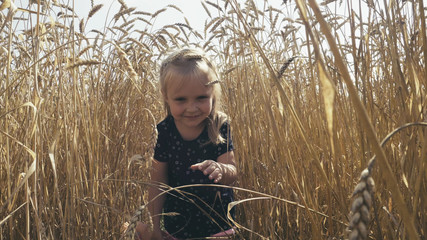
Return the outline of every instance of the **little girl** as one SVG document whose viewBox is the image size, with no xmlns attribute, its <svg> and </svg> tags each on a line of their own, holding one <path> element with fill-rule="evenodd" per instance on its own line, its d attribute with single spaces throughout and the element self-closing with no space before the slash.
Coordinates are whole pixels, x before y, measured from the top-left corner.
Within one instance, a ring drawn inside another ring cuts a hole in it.
<svg viewBox="0 0 427 240">
<path fill-rule="evenodd" d="M 151 214 L 153 222 L 152 232 L 145 224 L 138 223 L 136 229 L 139 239 L 183 239 L 196 238 L 223 239 L 234 235 L 234 228 L 227 218 L 227 205 L 234 200 L 232 189 L 222 187 L 208 186 L 212 184 L 230 185 L 237 179 L 237 172 L 228 122 L 225 114 L 219 111 L 221 93 L 218 76 L 215 67 L 202 50 L 196 49 L 182 49 L 172 54 L 162 63 L 160 71 L 160 85 L 165 107 L 167 112 L 167 117 L 157 125 L 158 139 L 155 149 L 151 178 L 154 184 L 164 184 L 174 187 L 183 187 L 165 194 L 157 186 L 149 187 L 149 201 L 148 208 Z M 162 231 L 160 225 L 161 216 L 163 216 L 163 223 L 166 231 Z M 203 186 L 193 186 L 195 184 L 203 184 Z"/>
</svg>

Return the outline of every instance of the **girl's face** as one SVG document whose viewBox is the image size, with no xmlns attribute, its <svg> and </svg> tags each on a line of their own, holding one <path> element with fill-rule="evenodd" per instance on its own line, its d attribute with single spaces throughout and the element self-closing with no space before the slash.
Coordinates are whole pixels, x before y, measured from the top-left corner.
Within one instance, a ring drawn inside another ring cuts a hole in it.
<svg viewBox="0 0 427 240">
<path fill-rule="evenodd" d="M 184 83 L 177 83 L 177 81 L 171 81 L 168 87 L 167 87 L 165 99 L 170 109 L 171 114 L 174 118 L 176 125 L 182 136 L 183 135 L 199 133 L 204 129 L 204 120 L 208 117 L 212 110 L 213 98 L 213 88 L 210 86 L 205 86 L 202 81 L 195 79 L 183 79 Z"/>
</svg>

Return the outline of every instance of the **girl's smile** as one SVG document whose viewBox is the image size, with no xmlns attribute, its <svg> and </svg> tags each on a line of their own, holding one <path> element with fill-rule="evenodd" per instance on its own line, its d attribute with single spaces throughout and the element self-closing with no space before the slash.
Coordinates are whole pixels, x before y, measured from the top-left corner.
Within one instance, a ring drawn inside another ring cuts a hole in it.
<svg viewBox="0 0 427 240">
<path fill-rule="evenodd" d="M 186 140 L 191 140 L 197 138 L 205 126 L 204 120 L 208 117 L 212 110 L 213 97 L 212 96 L 212 87 L 203 85 L 203 81 L 196 79 L 185 79 L 186 84 L 179 84 L 179 81 L 175 81 L 171 83 L 167 90 L 166 100 L 168 104 L 177 128 L 182 136 Z"/>
</svg>

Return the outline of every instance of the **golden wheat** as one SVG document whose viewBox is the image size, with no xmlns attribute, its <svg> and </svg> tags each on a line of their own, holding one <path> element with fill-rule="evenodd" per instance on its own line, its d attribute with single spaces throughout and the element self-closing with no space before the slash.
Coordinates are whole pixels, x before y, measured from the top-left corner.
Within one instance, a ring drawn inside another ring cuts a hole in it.
<svg viewBox="0 0 427 240">
<path fill-rule="evenodd" d="M 320 8 L 312 1 L 298 1 L 275 6 L 249 1 L 240 5 L 235 1 L 203 1 L 201 6 L 207 14 L 202 36 L 194 29 L 177 4 L 165 6 L 153 14 L 128 6 L 124 0 L 119 0 L 120 8 L 105 28 L 85 29 L 102 7 L 92 4 L 88 16 L 76 16 L 75 9 L 58 1 L 43 1 L 47 6 L 23 5 L 11 19 L 6 10 L 0 16 L 0 115 L 0 184 L 0 239 L 120 239 L 122 223 L 139 219 L 149 224 L 150 218 L 145 210 L 151 160 L 156 139 L 156 123 L 165 117 L 161 95 L 157 85 L 159 63 L 169 51 L 182 46 L 199 46 L 205 49 L 220 67 L 223 109 L 229 115 L 240 175 L 235 192 L 236 223 L 239 227 L 238 239 L 340 239 L 344 238 L 395 239 L 415 239 L 424 237 L 427 225 L 425 160 L 427 146 L 425 129 L 411 126 L 425 125 L 426 73 L 425 69 L 426 47 L 424 6 L 422 1 L 404 1 L 383 6 L 372 1 L 359 3 L 366 8 L 357 11 L 346 6 L 343 15 L 334 11 L 340 2 L 326 1 Z M 184 15 L 183 23 L 169 22 L 158 29 L 152 25 L 165 10 Z M 376 138 L 385 136 L 389 144 L 377 144 Z M 73 20 L 78 30 L 74 31 Z"/>
</svg>

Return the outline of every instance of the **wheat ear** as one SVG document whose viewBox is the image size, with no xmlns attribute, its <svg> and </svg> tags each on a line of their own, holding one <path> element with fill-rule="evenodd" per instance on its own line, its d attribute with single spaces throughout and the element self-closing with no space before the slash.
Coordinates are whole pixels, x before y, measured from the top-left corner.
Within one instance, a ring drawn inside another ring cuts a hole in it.
<svg viewBox="0 0 427 240">
<path fill-rule="evenodd" d="M 370 166 L 362 171 L 359 181 L 353 193 L 354 200 L 351 206 L 351 212 L 349 228 L 348 228 L 350 232 L 349 237 L 350 240 L 367 239 L 368 233 L 368 225 L 370 221 L 370 213 L 369 211 L 372 206 L 373 200 L 374 190 L 375 186 L 373 178 L 371 176 L 371 170 L 374 162 L 374 158 L 370 162 Z"/>
<path fill-rule="evenodd" d="M 294 56 L 290 58 L 283 64 L 278 72 L 277 77 L 278 78 L 280 79 L 283 75 L 283 74 L 290 64 L 297 56 Z"/>
<path fill-rule="evenodd" d="M 134 239 L 136 227 L 138 221 L 143 222 L 145 221 L 143 215 L 146 214 L 147 216 L 148 222 L 144 222 L 148 224 L 151 231 L 153 227 L 153 225 L 150 213 L 149 212 L 146 208 L 145 205 L 141 205 L 138 209 L 134 214 L 130 220 L 129 225 L 126 230 L 125 234 L 124 234 L 122 239 Z"/>
</svg>

